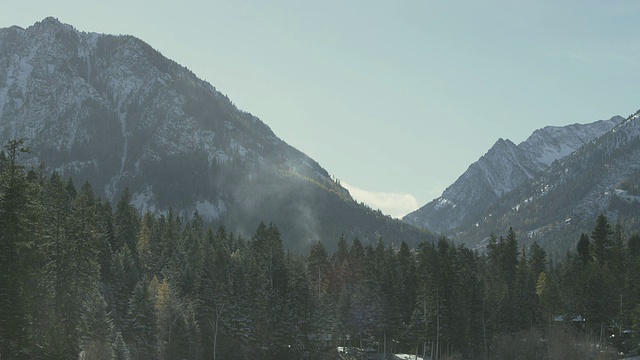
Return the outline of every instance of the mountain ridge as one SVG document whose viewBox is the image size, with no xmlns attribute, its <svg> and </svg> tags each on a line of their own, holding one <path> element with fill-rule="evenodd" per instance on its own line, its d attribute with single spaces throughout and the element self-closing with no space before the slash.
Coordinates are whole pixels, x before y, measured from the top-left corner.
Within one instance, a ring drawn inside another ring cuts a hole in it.
<svg viewBox="0 0 640 360">
<path fill-rule="evenodd" d="M 619 116 L 615 116 L 608 120 L 601 120 L 587 124 L 573 124 L 565 126 L 549 126 L 536 130 L 525 140 L 517 145 L 509 140 L 500 139 L 477 161 L 469 166 L 467 170 L 439 197 L 404 217 L 403 221 L 446 235 L 454 234 L 456 228 L 471 226 L 484 217 L 495 202 L 518 187 L 541 176 L 556 161 L 562 159 L 621 123 L 625 119 Z"/>
<path fill-rule="evenodd" d="M 589 234 L 594 225 L 595 218 L 600 214 L 604 214 L 613 222 L 620 224 L 622 232 L 628 234 L 636 231 L 640 225 L 640 194 L 635 187 L 640 179 L 640 113 L 635 113 L 598 138 L 591 141 L 573 153 L 553 163 L 545 174 L 530 184 L 524 184 L 494 204 L 483 219 L 479 220 L 476 226 L 463 228 L 454 236 L 457 240 L 473 245 L 486 246 L 486 236 L 493 231 L 509 226 L 518 230 L 524 243 L 535 241 L 560 255 L 574 247 L 582 233 Z"/>
<path fill-rule="evenodd" d="M 269 127 L 257 117 L 238 109 L 227 96 L 183 66 L 165 57 L 143 41 L 129 35 L 110 35 L 82 32 L 51 17 L 24 29 L 15 27 L 0 29 L 0 141 L 5 143 L 14 138 L 24 138 L 33 153 L 24 160 L 35 170 L 41 165 L 75 181 L 91 183 L 99 196 L 113 203 L 129 187 L 133 202 L 140 211 L 167 213 L 171 208 L 183 217 L 197 212 L 207 221 L 225 223 L 232 230 L 250 235 L 261 220 L 278 224 L 290 248 L 303 247 L 321 238 L 338 240 L 340 233 L 366 241 L 375 241 L 381 236 L 388 240 L 415 243 L 432 235 L 392 220 L 356 203 L 347 191 L 314 160 L 277 137 Z"/>
</svg>

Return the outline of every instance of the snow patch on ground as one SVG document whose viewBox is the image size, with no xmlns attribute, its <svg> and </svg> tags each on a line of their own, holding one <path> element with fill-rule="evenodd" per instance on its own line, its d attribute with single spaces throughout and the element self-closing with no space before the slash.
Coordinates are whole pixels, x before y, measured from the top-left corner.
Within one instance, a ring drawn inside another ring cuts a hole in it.
<svg viewBox="0 0 640 360">
<path fill-rule="evenodd" d="M 219 150 L 215 153 L 215 159 L 219 164 L 223 164 L 229 161 L 229 156 L 223 152 L 223 151 Z"/>
<path fill-rule="evenodd" d="M 452 205 L 452 203 L 455 207 L 455 204 L 449 200 L 442 197 L 440 198 L 439 198 L 436 205 L 435 204 L 435 209 L 439 209 L 448 205 Z"/>
<path fill-rule="evenodd" d="M 337 347 L 337 351 L 342 358 L 342 354 L 348 355 L 348 358 L 359 357 L 359 355 L 365 355 L 364 350 L 357 348 L 341 347 Z M 412 354 L 391 354 L 391 359 L 398 360 L 426 360 L 423 357 Z M 366 350 L 368 351 L 374 350 L 370 348 Z"/>
<path fill-rule="evenodd" d="M 55 171 L 61 174 L 74 173 L 78 173 L 87 168 L 91 166 L 96 167 L 97 169 L 98 165 L 96 160 L 89 161 L 72 161 L 61 166 L 55 169 Z"/>
<path fill-rule="evenodd" d="M 545 164 L 545 165 L 549 166 L 555 161 L 564 158 L 572 153 L 577 150 L 565 144 L 562 144 L 558 147 L 550 146 L 548 145 L 541 149 L 541 153 L 537 160 L 541 163 Z"/>
<path fill-rule="evenodd" d="M 155 213 L 157 209 L 155 202 L 155 197 L 152 191 L 152 186 L 147 186 L 144 191 L 138 193 L 134 193 L 132 196 L 131 204 L 136 208 L 142 213 L 150 212 Z"/>
<path fill-rule="evenodd" d="M 630 203 L 636 202 L 636 201 L 640 202 L 640 196 L 639 196 L 628 194 L 628 192 L 624 190 L 618 189 L 614 189 L 614 194 L 618 197 Z"/>
<path fill-rule="evenodd" d="M 237 151 L 237 152 L 240 156 L 240 157 L 244 158 L 246 156 L 247 152 L 247 150 L 241 145 L 234 140 L 236 139 L 231 139 L 230 146 L 232 150 Z"/>
<path fill-rule="evenodd" d="M 204 221 L 210 221 L 218 219 L 222 214 L 226 212 L 226 206 L 224 202 L 219 199 L 216 204 L 214 204 L 208 200 L 203 200 L 205 201 L 200 201 L 196 202 L 195 209 L 199 214 Z"/>
<path fill-rule="evenodd" d="M 423 360 L 423 358 L 419 356 L 407 354 L 394 354 L 394 359 L 401 360 Z"/>
</svg>

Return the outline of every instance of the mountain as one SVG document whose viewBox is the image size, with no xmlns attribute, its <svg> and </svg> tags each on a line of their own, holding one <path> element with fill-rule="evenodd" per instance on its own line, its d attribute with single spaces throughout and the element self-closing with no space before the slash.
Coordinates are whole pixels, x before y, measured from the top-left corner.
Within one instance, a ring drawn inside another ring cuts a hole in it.
<svg viewBox="0 0 640 360">
<path fill-rule="evenodd" d="M 571 154 L 555 162 L 539 177 L 518 187 L 497 201 L 487 210 L 486 214 L 473 225 L 456 229 L 455 238 L 470 245 L 483 245 L 487 235 L 493 232 L 503 232 L 511 226 L 518 230 L 520 239 L 527 244 L 535 240 L 545 247 L 561 255 L 567 250 L 574 248 L 582 232 L 590 235 L 599 214 L 607 215 L 611 224 L 620 224 L 623 235 L 637 232 L 640 227 L 640 165 L 640 112 L 629 117 L 601 136 L 586 144 Z"/>
<path fill-rule="evenodd" d="M 608 120 L 603 120 L 588 124 L 575 124 L 562 127 L 550 126 L 537 130 L 523 142 L 517 145 L 509 140 L 499 139 L 487 153 L 469 167 L 456 181 L 443 192 L 442 196 L 434 200 L 415 211 L 405 216 L 403 220 L 411 224 L 449 235 L 467 227 L 473 226 L 488 214 L 491 207 L 503 197 L 522 185 L 531 183 L 543 175 L 556 161 L 564 158 L 609 131 L 625 119 L 616 115 Z"/>
<path fill-rule="evenodd" d="M 0 142 L 5 143 L 11 139 L 23 138 L 32 151 L 22 160 L 33 169 L 43 168 L 43 172 L 56 171 L 78 183 L 88 181 L 100 196 L 112 203 L 118 201 L 128 187 L 132 202 L 142 211 L 189 216 L 196 211 L 205 221 L 225 224 L 230 230 L 251 235 L 260 221 L 273 222 L 281 229 L 283 238 L 289 249 L 304 251 L 310 243 L 320 240 L 336 242 L 341 233 L 367 241 L 375 241 L 379 236 L 389 241 L 406 241 L 414 244 L 433 235 L 392 219 L 355 202 L 346 190 L 315 161 L 278 138 L 260 119 L 237 108 L 226 96 L 182 66 L 166 58 L 143 41 L 131 36 L 115 36 L 82 32 L 53 18 L 47 18 L 26 29 L 14 26 L 0 30 Z"/>
</svg>

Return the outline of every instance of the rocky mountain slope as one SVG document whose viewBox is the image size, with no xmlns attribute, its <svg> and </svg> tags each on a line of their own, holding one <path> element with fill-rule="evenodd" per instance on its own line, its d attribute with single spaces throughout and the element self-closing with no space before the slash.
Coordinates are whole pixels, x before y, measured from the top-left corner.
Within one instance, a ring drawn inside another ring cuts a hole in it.
<svg viewBox="0 0 640 360">
<path fill-rule="evenodd" d="M 561 256 L 565 251 L 574 247 L 582 232 L 590 234 L 598 214 L 605 214 L 612 223 L 619 223 L 626 234 L 637 232 L 640 227 L 640 155 L 640 114 L 636 113 L 628 118 L 600 137 L 590 142 L 571 154 L 553 163 L 541 176 L 530 182 L 523 184 L 493 204 L 484 216 L 471 226 L 458 228 L 455 238 L 471 245 L 482 244 L 490 232 L 503 232 L 511 226 L 519 230 L 521 239 L 525 242 L 537 241 L 548 249 L 556 250 Z"/>
<path fill-rule="evenodd" d="M 517 145 L 509 140 L 499 139 L 489 151 L 463 173 L 456 182 L 446 189 L 441 196 L 405 217 L 406 222 L 444 234 L 451 235 L 464 228 L 472 226 L 487 215 L 491 207 L 503 197 L 522 185 L 531 183 L 544 174 L 554 162 L 571 154 L 586 144 L 601 136 L 622 122 L 624 118 L 617 116 L 607 120 L 603 120 L 588 124 L 575 124 L 562 127 L 549 126 L 535 131 L 529 138 Z"/>
<path fill-rule="evenodd" d="M 373 241 L 379 236 L 391 241 L 416 242 L 430 235 L 358 204 L 318 163 L 278 138 L 267 125 L 251 114 L 238 110 L 226 96 L 182 66 L 164 57 L 145 42 L 130 36 L 114 36 L 82 32 L 51 17 L 25 29 L 15 27 L 0 29 L 0 142 L 22 137 L 33 152 L 24 160 L 34 169 L 44 166 L 46 171 L 55 170 L 77 182 L 89 181 L 103 198 L 113 202 L 120 198 L 125 188 L 131 189 L 132 201 L 140 210 L 165 213 L 171 208 L 186 217 L 196 211 L 207 221 L 226 223 L 232 230 L 251 234 L 260 221 L 277 223 L 291 249 L 304 249 L 312 240 L 337 241 L 340 233 Z"/>
</svg>

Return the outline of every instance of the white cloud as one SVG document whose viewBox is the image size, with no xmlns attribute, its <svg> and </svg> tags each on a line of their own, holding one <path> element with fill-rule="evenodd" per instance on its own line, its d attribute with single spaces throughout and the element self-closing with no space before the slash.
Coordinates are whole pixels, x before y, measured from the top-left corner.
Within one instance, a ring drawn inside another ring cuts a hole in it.
<svg viewBox="0 0 640 360">
<path fill-rule="evenodd" d="M 396 218 L 400 218 L 409 213 L 417 209 L 419 205 L 416 199 L 413 195 L 406 193 L 384 192 L 374 192 L 361 189 L 350 185 L 342 181 L 341 185 L 346 188 L 357 201 L 364 203 L 374 209 L 379 209 L 384 213 Z"/>
</svg>

